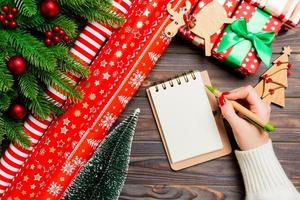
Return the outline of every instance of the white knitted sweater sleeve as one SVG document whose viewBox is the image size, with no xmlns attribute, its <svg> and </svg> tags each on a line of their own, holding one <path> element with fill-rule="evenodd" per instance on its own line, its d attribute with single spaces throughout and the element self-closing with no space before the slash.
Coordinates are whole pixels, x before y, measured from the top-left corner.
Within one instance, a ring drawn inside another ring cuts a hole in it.
<svg viewBox="0 0 300 200">
<path fill-rule="evenodd" d="M 285 173 L 275 154 L 273 149 L 271 139 L 267 143 L 255 149 L 250 150 L 246 151 L 235 151 L 235 153 L 239 163 L 243 177 L 246 190 L 246 200 L 300 200 L 300 195 L 294 186 L 288 178 Z"/>
</svg>

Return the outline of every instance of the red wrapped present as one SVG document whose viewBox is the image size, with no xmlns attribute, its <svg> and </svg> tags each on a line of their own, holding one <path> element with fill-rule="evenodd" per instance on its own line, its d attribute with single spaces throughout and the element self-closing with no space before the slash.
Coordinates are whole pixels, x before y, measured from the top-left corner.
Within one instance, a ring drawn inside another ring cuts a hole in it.
<svg viewBox="0 0 300 200">
<path fill-rule="evenodd" d="M 276 18 L 247 2 L 243 1 L 235 12 L 233 17 L 235 20 L 231 25 L 227 25 L 223 33 L 215 44 L 212 54 L 219 60 L 223 61 L 226 65 L 245 76 L 255 73 L 262 61 L 267 66 L 269 66 L 272 53 L 271 46 L 274 36 L 278 33 L 282 26 L 282 22 L 277 18 Z"/>
<path fill-rule="evenodd" d="M 180 31 L 180 34 L 185 38 L 190 41 L 195 45 L 201 48 L 204 48 L 204 40 L 190 31 L 189 27 L 184 26 Z M 241 0 L 218 0 L 217 2 L 224 7 L 228 17 L 231 17 L 236 9 L 240 1 Z M 200 13 L 205 6 L 213 1 L 214 0 L 200 0 L 195 8 L 193 12 L 190 16 L 190 20 L 191 20 L 199 13 Z M 212 35 L 210 39 L 211 45 L 213 45 L 218 38 L 225 26 L 224 24 L 222 27 L 220 27 L 218 31 Z"/>
<path fill-rule="evenodd" d="M 271 0 L 265 1 L 267 0 L 246 0 L 249 2 L 256 6 L 257 6 L 270 13 L 274 16 L 279 18 L 280 19 L 286 24 L 289 26 L 295 26 L 299 24 L 300 18 L 300 1 L 298 0 L 283 0 L 277 1 L 279 0 Z"/>
</svg>

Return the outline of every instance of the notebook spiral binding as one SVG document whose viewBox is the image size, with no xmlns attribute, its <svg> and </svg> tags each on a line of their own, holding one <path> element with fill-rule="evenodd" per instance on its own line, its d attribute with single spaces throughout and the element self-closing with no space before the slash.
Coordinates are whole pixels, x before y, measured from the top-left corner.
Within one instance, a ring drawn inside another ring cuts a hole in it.
<svg viewBox="0 0 300 200">
<path fill-rule="evenodd" d="M 191 80 L 196 80 L 195 72 L 193 71 L 191 71 L 187 73 L 183 73 L 182 75 L 178 75 L 173 78 L 172 78 L 167 81 L 155 85 L 155 91 L 158 92 L 159 92 L 159 85 L 161 85 L 162 89 L 165 90 L 167 89 L 167 84 L 171 85 L 170 86 L 170 87 L 174 87 L 175 83 L 177 82 L 178 85 L 181 85 L 182 81 L 189 82 L 191 77 L 193 79 Z M 189 77 L 190 75 L 190 79 Z"/>
</svg>

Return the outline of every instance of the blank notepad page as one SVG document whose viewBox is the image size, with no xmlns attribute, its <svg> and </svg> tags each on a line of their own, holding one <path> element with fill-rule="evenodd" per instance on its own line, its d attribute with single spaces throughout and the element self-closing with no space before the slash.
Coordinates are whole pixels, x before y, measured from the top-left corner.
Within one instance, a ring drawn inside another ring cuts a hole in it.
<svg viewBox="0 0 300 200">
<path fill-rule="evenodd" d="M 149 88 L 159 123 L 162 130 L 162 134 L 167 145 L 167 149 L 172 163 L 174 163 L 195 157 L 200 155 L 218 150 L 223 148 L 223 146 L 212 112 L 207 95 L 205 90 L 205 86 L 202 81 L 200 72 L 196 71 L 192 79 L 191 73 L 186 75 L 172 80 L 173 86 L 168 82 Z M 179 80 L 182 84 L 177 84 Z"/>
</svg>

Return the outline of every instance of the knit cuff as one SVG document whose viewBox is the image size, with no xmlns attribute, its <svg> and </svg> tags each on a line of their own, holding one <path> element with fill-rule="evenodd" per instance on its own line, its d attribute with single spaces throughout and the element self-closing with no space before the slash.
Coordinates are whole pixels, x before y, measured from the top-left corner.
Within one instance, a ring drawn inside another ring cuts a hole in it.
<svg viewBox="0 0 300 200">
<path fill-rule="evenodd" d="M 271 193 L 275 191 L 279 191 L 283 189 L 292 193 L 297 192 L 293 185 L 287 177 L 275 154 L 273 149 L 271 139 L 266 144 L 254 149 L 246 151 L 235 151 L 236 156 L 238 160 L 243 176 L 247 195 L 255 196 L 257 194 Z"/>
</svg>

